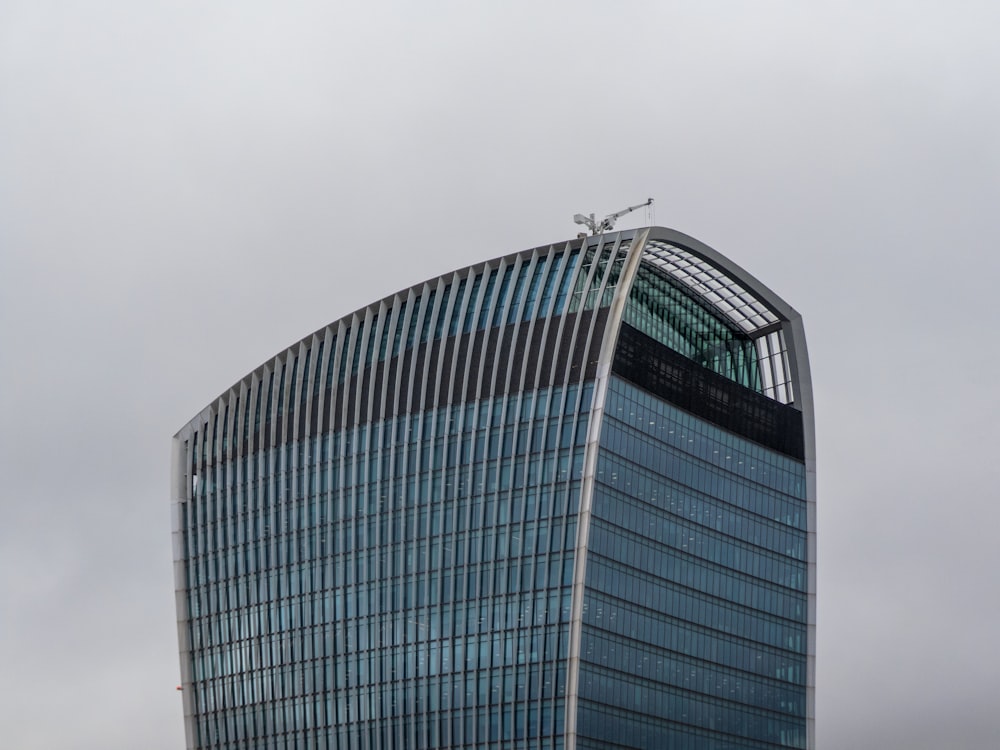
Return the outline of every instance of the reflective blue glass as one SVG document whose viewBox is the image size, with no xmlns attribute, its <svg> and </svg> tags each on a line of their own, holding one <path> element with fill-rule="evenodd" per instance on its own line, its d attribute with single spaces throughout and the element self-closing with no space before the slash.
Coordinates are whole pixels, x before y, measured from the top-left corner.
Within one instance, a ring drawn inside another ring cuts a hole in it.
<svg viewBox="0 0 1000 750">
<path fill-rule="evenodd" d="M 617 378 L 612 378 L 607 395 L 592 513 L 581 645 L 579 732 L 598 746 L 716 748 L 805 747 L 805 670 L 806 664 L 805 477 L 802 463 L 729 434 Z"/>
<path fill-rule="evenodd" d="M 564 712 L 566 638 L 582 447 L 574 441 L 562 449 L 548 436 L 586 422 L 589 403 L 577 409 L 580 389 L 558 387 L 515 397 L 471 402 L 357 427 L 264 451 L 262 523 L 237 509 L 193 533 L 190 594 L 200 745 L 239 747 L 249 738 L 281 737 L 288 727 L 330 726 L 364 738 L 388 718 L 408 728 L 389 737 L 387 747 L 473 746 L 490 738 L 550 740 L 532 747 L 554 747 L 555 718 Z M 202 507 L 250 496 L 257 482 L 234 484 L 222 481 L 224 488 L 208 487 Z M 467 724 L 463 717 L 482 711 L 497 725 Z M 329 732 L 325 747 L 341 747 L 342 732 Z M 550 418 L 542 403 L 559 403 L 557 416 Z M 223 475 L 235 468 L 229 461 L 215 468 Z M 492 447 L 472 461 L 477 444 Z"/>
<path fill-rule="evenodd" d="M 805 469 L 801 405 L 777 401 L 767 394 L 788 379 L 784 394 L 809 393 L 789 378 L 793 332 L 775 312 L 760 333 L 744 315 L 742 330 L 690 280 L 676 284 L 665 261 L 648 268 L 643 231 L 601 235 L 520 253 L 442 276 L 360 309 L 288 348 L 239 382 L 174 436 L 174 533 L 183 694 L 188 747 L 299 750 L 458 748 L 527 750 L 585 748 L 805 748 L 811 731 L 815 524 Z M 771 309 L 750 293 L 747 282 L 738 291 L 747 310 Z M 763 377 L 756 358 L 782 358 L 783 375 L 773 363 Z M 682 257 L 691 278 L 711 262 Z M 773 346 L 758 348 L 759 335 L 776 338 Z"/>
</svg>

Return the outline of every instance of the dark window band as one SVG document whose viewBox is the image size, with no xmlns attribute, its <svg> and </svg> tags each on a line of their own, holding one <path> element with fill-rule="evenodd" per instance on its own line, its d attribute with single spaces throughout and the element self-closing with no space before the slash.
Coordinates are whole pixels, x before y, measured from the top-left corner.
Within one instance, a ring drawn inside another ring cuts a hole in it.
<svg viewBox="0 0 1000 750">
<path fill-rule="evenodd" d="M 720 427 L 799 460 L 804 459 L 804 448 L 802 414 L 794 407 L 771 400 L 701 366 L 623 322 L 612 368 L 615 373 L 644 389 L 695 415 L 706 419 Z"/>
</svg>

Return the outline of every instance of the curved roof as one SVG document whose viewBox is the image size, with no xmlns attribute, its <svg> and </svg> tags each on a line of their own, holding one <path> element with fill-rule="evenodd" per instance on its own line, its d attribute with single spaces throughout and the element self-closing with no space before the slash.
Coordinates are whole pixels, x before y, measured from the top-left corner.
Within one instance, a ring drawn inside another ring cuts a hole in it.
<svg viewBox="0 0 1000 750">
<path fill-rule="evenodd" d="M 746 333 L 752 335 L 779 323 L 779 317 L 761 301 L 723 271 L 685 249 L 660 240 L 650 239 L 644 247 L 644 261 L 653 264 L 681 282 L 724 315 Z"/>
<path fill-rule="evenodd" d="M 792 341 L 791 329 L 801 329 L 801 317 L 792 307 L 748 272 L 707 245 L 678 231 L 661 227 L 651 227 L 643 249 L 643 262 L 653 265 L 667 273 L 689 291 L 754 340 L 761 372 L 764 395 L 780 402 L 801 406 L 802 377 L 808 380 L 808 365 L 804 357 L 798 357 L 798 348 L 804 356 L 804 341 Z"/>
</svg>

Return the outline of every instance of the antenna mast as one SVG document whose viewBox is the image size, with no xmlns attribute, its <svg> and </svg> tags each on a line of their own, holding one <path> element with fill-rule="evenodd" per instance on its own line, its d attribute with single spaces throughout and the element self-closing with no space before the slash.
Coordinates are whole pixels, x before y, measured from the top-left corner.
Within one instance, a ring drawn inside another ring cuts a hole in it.
<svg viewBox="0 0 1000 750">
<path fill-rule="evenodd" d="M 593 212 L 587 216 L 580 214 L 574 214 L 574 222 L 585 226 L 590 229 L 592 235 L 597 235 L 612 230 L 617 219 L 640 208 L 653 205 L 654 200 L 650 196 L 645 203 L 635 205 L 614 213 L 608 215 L 598 223 Z"/>
</svg>

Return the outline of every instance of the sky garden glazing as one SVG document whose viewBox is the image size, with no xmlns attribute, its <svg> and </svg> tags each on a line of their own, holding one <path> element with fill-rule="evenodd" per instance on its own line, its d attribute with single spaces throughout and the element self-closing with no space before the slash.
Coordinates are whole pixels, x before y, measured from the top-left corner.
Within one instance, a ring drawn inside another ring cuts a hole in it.
<svg viewBox="0 0 1000 750">
<path fill-rule="evenodd" d="M 815 485 L 811 391 L 801 320 L 780 298 L 711 248 L 673 230 L 650 228 L 584 238 L 506 256 L 417 285 L 344 317 L 290 347 L 235 384 L 175 435 L 173 471 L 174 556 L 186 739 L 188 748 L 372 749 L 812 748 L 815 633 Z"/>
</svg>

